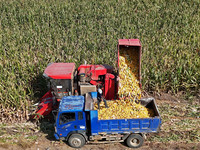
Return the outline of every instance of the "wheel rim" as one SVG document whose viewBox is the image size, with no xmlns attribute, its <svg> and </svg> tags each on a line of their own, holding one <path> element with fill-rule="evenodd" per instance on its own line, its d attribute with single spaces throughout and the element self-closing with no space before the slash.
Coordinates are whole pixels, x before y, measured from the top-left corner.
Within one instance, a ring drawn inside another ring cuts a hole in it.
<svg viewBox="0 0 200 150">
<path fill-rule="evenodd" d="M 73 146 L 78 147 L 81 145 L 81 140 L 78 138 L 73 138 L 71 143 L 72 143 Z"/>
<path fill-rule="evenodd" d="M 135 147 L 139 145 L 140 143 L 140 141 L 136 138 L 132 138 L 134 139 L 130 140 L 130 144 L 134 146 Z"/>
</svg>

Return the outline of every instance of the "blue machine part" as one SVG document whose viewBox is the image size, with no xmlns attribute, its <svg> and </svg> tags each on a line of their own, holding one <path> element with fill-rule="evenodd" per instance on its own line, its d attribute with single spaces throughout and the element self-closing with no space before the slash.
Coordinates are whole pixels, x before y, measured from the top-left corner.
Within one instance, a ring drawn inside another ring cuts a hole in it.
<svg viewBox="0 0 200 150">
<path fill-rule="evenodd" d="M 125 132 L 142 133 L 157 132 L 159 128 L 161 122 L 160 118 L 156 117 L 157 118 L 149 118 L 131 119 L 127 119 L 109 120 L 99 120 L 98 123 L 98 132 L 105 132 L 110 133 L 114 132 L 121 133 Z"/>
<path fill-rule="evenodd" d="M 59 111 L 78 111 L 78 110 L 82 111 L 84 106 L 84 96 L 64 96 L 61 100 L 59 108 Z"/>
<path fill-rule="evenodd" d="M 96 99 L 97 97 L 97 92 L 92 92 L 90 93 L 92 98 L 92 99 Z"/>
<path fill-rule="evenodd" d="M 91 110 L 90 113 L 90 119 L 91 123 L 90 121 L 91 125 L 91 131 L 92 135 L 98 135 L 99 129 L 98 128 L 99 124 L 98 119 L 98 111 L 96 110 Z"/>
<path fill-rule="evenodd" d="M 54 133 L 54 137 L 58 140 L 59 140 L 59 137 L 57 133 Z"/>
</svg>

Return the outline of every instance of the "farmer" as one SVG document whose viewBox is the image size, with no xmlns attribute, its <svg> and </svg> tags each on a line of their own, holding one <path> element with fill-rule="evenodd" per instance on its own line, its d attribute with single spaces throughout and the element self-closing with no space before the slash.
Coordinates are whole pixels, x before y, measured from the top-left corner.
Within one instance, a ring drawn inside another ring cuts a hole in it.
<svg viewBox="0 0 200 150">
<path fill-rule="evenodd" d="M 100 105 L 101 101 L 103 101 L 106 108 L 110 108 L 107 106 L 107 104 L 106 100 L 102 97 L 103 92 L 102 89 L 103 91 L 103 86 L 102 85 L 98 85 L 97 95 L 97 99 L 98 109 L 100 109 Z"/>
</svg>

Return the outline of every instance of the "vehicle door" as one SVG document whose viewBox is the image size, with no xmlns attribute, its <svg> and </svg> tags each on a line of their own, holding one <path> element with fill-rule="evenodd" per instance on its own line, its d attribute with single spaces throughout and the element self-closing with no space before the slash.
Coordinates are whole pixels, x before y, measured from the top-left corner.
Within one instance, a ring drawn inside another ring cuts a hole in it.
<svg viewBox="0 0 200 150">
<path fill-rule="evenodd" d="M 77 119 L 76 114 L 75 112 L 62 112 L 62 114 L 61 112 L 59 116 L 58 114 L 57 123 L 57 133 L 58 133 L 60 137 L 65 137 L 67 136 L 69 132 L 77 130 L 77 124 L 76 117 Z"/>
</svg>

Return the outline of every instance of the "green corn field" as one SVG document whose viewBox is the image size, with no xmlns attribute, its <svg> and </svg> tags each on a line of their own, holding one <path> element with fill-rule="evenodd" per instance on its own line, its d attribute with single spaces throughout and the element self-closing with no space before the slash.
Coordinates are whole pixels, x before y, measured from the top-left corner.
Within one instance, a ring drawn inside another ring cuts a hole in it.
<svg viewBox="0 0 200 150">
<path fill-rule="evenodd" d="M 150 92 L 154 91 L 159 92 L 170 92 L 175 94 L 181 92 L 195 96 L 199 94 L 200 84 L 200 1 L 179 0 L 175 1 L 171 0 L 167 1 L 163 0 L 90 0 L 1 0 L 0 3 L 0 107 L 4 117 L 8 116 L 15 117 L 19 114 L 23 115 L 17 119 L 28 116 L 29 106 L 37 101 L 47 90 L 45 81 L 42 76 L 44 70 L 48 63 L 55 62 L 75 62 L 77 66 L 85 62 L 96 64 L 109 64 L 116 67 L 117 47 L 117 41 L 124 38 L 128 39 L 137 38 L 141 40 L 143 53 L 142 58 L 142 77 L 143 89 Z"/>
</svg>

